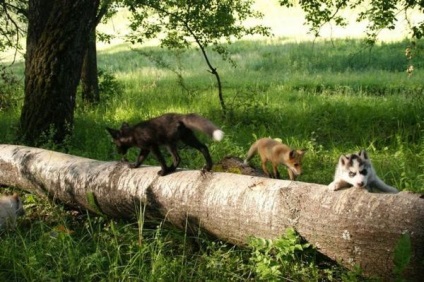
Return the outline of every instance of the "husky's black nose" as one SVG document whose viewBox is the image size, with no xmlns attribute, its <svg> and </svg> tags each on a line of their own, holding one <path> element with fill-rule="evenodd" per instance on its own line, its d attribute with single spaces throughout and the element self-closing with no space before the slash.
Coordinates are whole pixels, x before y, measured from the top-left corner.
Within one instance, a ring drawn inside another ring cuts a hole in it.
<svg viewBox="0 0 424 282">
<path fill-rule="evenodd" d="M 364 186 L 364 182 L 358 182 L 357 185 L 359 187 L 363 187 Z"/>
</svg>

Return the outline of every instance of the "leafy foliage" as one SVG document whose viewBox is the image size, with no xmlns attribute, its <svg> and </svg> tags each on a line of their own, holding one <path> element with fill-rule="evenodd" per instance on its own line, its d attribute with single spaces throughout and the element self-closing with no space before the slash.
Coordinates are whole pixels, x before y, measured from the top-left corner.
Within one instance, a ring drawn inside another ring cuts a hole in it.
<svg viewBox="0 0 424 282">
<path fill-rule="evenodd" d="M 134 32 L 130 38 L 133 43 L 142 43 L 146 39 L 160 37 L 162 45 L 171 48 L 187 48 L 195 40 L 200 41 L 201 45 L 205 47 L 213 45 L 215 50 L 222 55 L 226 56 L 226 48 L 222 48 L 221 41 L 223 39 L 227 42 L 231 42 L 234 38 L 239 39 L 246 35 L 259 34 L 266 35 L 270 34 L 268 28 L 261 26 L 246 27 L 242 22 L 249 18 L 261 18 L 263 15 L 252 10 L 253 0 L 239 0 L 235 1 L 225 0 L 223 1 L 213 0 L 157 1 L 151 0 L 139 0 L 137 1 L 125 1 L 133 14 L 133 19 L 130 26 Z"/>
<path fill-rule="evenodd" d="M 27 6 L 27 1 L 21 0 L 9 0 L 5 1 L 0 1 L 0 52 L 10 48 L 13 48 L 17 50 L 21 49 L 20 41 L 25 33 L 24 26 L 26 22 Z"/>
<path fill-rule="evenodd" d="M 316 280 L 318 277 L 318 273 L 316 269 L 312 267 L 308 268 L 308 266 L 310 259 L 306 259 L 308 255 L 313 254 L 313 251 L 310 244 L 301 242 L 301 238 L 292 228 L 288 228 L 282 237 L 274 240 L 259 238 L 251 238 L 249 245 L 252 249 L 252 253 L 250 260 L 253 264 L 255 272 L 259 281 L 279 281 L 284 277 L 289 277 L 295 280 L 299 279 L 303 281 L 312 280 Z M 300 273 L 299 269 L 303 269 L 304 271 Z"/>
<path fill-rule="evenodd" d="M 318 37 L 320 29 L 325 23 L 334 23 L 340 26 L 346 25 L 346 19 L 339 14 L 343 9 L 359 10 L 357 21 L 365 21 L 369 22 L 367 36 L 369 44 L 375 42 L 377 36 L 380 31 L 386 28 L 390 30 L 394 29 L 397 18 L 400 14 L 404 15 L 405 19 L 410 25 L 413 37 L 420 39 L 424 34 L 424 20 L 416 24 L 412 24 L 411 16 L 409 12 L 413 11 L 422 15 L 424 8 L 424 1 L 416 0 L 398 1 L 400 0 L 385 0 L 369 1 L 361 0 L 357 1 L 341 0 L 330 1 L 328 0 L 303 0 L 298 2 L 306 14 L 306 21 L 311 27 L 311 31 Z M 280 0 L 280 5 L 288 7 L 293 6 L 293 0 Z"/>
</svg>

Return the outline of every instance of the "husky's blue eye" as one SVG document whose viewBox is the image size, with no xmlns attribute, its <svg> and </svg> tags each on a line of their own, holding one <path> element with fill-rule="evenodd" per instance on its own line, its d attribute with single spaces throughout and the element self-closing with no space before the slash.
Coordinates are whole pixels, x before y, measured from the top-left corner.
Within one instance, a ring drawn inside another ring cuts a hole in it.
<svg viewBox="0 0 424 282">
<path fill-rule="evenodd" d="M 349 177 L 353 177 L 357 174 L 355 172 L 349 172 Z"/>
<path fill-rule="evenodd" d="M 368 170 L 364 169 L 360 171 L 360 174 L 365 175 L 367 175 L 367 171 Z"/>
</svg>

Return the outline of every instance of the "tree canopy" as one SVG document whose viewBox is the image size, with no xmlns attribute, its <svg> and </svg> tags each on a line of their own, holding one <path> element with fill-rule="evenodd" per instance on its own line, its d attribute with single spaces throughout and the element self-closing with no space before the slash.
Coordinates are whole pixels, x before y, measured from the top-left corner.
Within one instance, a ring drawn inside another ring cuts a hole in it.
<svg viewBox="0 0 424 282">
<path fill-rule="evenodd" d="M 424 21 L 414 22 L 413 14 L 424 14 L 424 1 L 420 0 L 408 0 L 404 1 L 394 0 L 375 0 L 371 1 L 361 0 L 354 1 L 344 0 L 336 0 L 332 1 L 326 0 L 300 0 L 298 3 L 306 14 L 305 19 L 311 30 L 317 37 L 322 26 L 327 23 L 333 23 L 340 26 L 347 26 L 347 19 L 340 13 L 344 10 L 354 10 L 358 11 L 357 22 L 368 21 L 367 30 L 367 38 L 369 43 L 375 42 L 379 32 L 383 29 L 393 30 L 400 16 L 408 22 L 412 37 L 419 39 L 424 36 Z M 279 0 L 281 5 L 287 7 L 292 7 L 295 1 L 291 0 Z"/>
</svg>

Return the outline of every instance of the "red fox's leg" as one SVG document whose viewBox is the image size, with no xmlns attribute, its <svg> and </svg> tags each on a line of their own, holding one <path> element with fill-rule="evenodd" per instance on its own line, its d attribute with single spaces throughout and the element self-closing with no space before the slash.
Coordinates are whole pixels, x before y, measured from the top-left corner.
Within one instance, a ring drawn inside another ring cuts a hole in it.
<svg viewBox="0 0 424 282">
<path fill-rule="evenodd" d="M 158 173 L 158 175 L 163 176 L 171 172 L 168 168 L 166 164 L 166 162 L 161 153 L 158 147 L 157 146 L 153 146 L 151 149 L 152 152 L 156 158 L 159 162 L 161 166 L 161 170 Z"/>
<path fill-rule="evenodd" d="M 279 179 L 280 179 L 280 175 L 278 169 L 278 164 L 274 164 L 273 162 L 272 166 L 273 168 L 274 178 Z"/>
<path fill-rule="evenodd" d="M 271 176 L 268 170 L 267 171 L 266 160 L 262 160 L 261 163 L 262 169 L 265 174 L 269 177 L 272 178 L 272 174 Z"/>
<path fill-rule="evenodd" d="M 292 180 L 292 181 L 296 179 L 296 177 L 291 169 L 287 169 L 289 176 L 290 180 Z"/>
<path fill-rule="evenodd" d="M 150 151 L 151 150 L 145 149 L 141 149 L 136 161 L 136 163 L 130 165 L 131 168 L 137 168 L 143 163 L 145 159 L 148 155 Z"/>
</svg>

